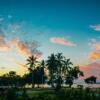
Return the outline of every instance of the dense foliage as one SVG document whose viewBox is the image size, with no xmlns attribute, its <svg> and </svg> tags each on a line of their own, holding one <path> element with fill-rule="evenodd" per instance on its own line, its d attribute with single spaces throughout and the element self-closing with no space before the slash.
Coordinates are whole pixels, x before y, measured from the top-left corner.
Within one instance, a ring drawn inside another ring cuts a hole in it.
<svg viewBox="0 0 100 100">
<path fill-rule="evenodd" d="M 68 84 L 69 86 L 70 87 L 73 85 L 75 79 L 77 79 L 81 76 L 84 76 L 83 72 L 80 70 L 79 66 L 74 66 L 74 65 L 69 58 L 67 60 L 66 57 L 61 53 L 57 53 L 59 54 L 52 54 L 46 59 L 48 60 L 37 61 L 37 58 L 34 56 L 33 55 L 26 60 L 27 64 L 28 73 L 23 75 L 22 77 L 16 74 L 16 72 L 12 71 L 1 76 L 0 77 L 0 100 L 66 100 L 64 99 L 71 100 L 93 100 L 99 100 L 100 98 L 100 89 L 95 90 L 87 88 L 85 89 L 82 88 L 84 87 L 75 88 L 65 88 L 64 89 L 63 84 Z M 91 83 L 91 84 L 96 83 L 97 78 L 94 76 L 92 76 L 83 80 L 88 84 Z M 50 88 L 44 88 L 45 83 L 46 84 L 48 84 L 52 87 Z M 32 87 L 33 88 L 28 88 L 24 87 L 27 85 L 31 85 Z M 34 88 L 36 84 L 38 88 Z M 43 87 L 39 88 L 41 84 L 42 86 Z"/>
<path fill-rule="evenodd" d="M 79 66 L 73 66 L 73 63 L 69 60 L 71 59 L 66 59 L 63 55 L 64 54 L 60 53 L 57 54 L 51 54 L 45 61 L 43 60 L 39 62 L 35 56 L 33 56 L 33 55 L 26 60 L 27 61 L 27 65 L 26 63 L 29 73 L 26 74 L 22 77 L 18 75 L 16 75 L 16 72 L 12 71 L 0 77 L 0 86 L 8 86 L 19 87 L 23 86 L 22 87 L 26 85 L 27 84 L 32 84 L 33 89 L 36 83 L 39 88 L 40 83 L 41 84 L 43 85 L 45 83 L 46 83 L 52 86 L 52 88 L 56 89 L 60 89 L 62 86 L 62 84 L 69 84 L 70 88 L 73 83 L 74 79 L 76 79 L 81 76 L 83 76 L 83 72 L 81 70 L 80 72 Z"/>
</svg>

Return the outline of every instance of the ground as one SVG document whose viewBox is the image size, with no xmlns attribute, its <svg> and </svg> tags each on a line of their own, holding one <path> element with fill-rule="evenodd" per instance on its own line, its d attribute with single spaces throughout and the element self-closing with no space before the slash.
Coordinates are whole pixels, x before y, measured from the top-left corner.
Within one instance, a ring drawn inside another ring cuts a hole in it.
<svg viewBox="0 0 100 100">
<path fill-rule="evenodd" d="M 98 89 L 93 89 L 85 88 L 87 89 L 77 88 L 64 88 L 58 91 L 56 91 L 52 89 L 45 88 L 37 89 L 38 88 L 34 89 L 26 88 L 28 89 L 10 89 L 8 93 L 4 96 L 5 95 L 0 96 L 0 100 L 100 100 L 100 91 L 99 87 Z"/>
</svg>

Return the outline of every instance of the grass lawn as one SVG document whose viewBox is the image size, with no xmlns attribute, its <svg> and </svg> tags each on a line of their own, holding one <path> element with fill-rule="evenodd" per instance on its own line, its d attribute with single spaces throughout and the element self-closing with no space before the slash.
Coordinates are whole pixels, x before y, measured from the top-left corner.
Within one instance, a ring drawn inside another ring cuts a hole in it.
<svg viewBox="0 0 100 100">
<path fill-rule="evenodd" d="M 92 89 L 86 88 L 86 89 L 70 88 L 64 88 L 59 91 L 56 91 L 52 89 L 43 88 L 37 89 L 38 88 L 34 89 L 32 89 L 28 88 L 23 90 L 21 89 L 9 91 L 6 97 L 6 98 L 2 96 L 1 98 L 0 96 L 0 100 L 100 100 L 100 89 Z"/>
</svg>

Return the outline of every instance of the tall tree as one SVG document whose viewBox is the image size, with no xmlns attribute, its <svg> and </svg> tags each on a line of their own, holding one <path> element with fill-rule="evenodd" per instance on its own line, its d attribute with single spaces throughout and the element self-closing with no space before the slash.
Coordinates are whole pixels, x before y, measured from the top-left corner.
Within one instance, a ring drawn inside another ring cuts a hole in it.
<svg viewBox="0 0 100 100">
<path fill-rule="evenodd" d="M 58 53 L 54 56 L 56 56 L 57 64 L 57 69 L 56 82 L 56 89 L 60 89 L 61 87 L 62 82 L 64 82 L 62 80 L 63 76 L 62 78 L 63 72 L 63 68 L 64 56 L 63 57 L 62 53 Z"/>
<path fill-rule="evenodd" d="M 62 53 L 57 53 L 59 54 L 56 54 L 57 66 L 58 77 L 61 76 L 62 76 L 62 73 L 63 69 L 62 71 L 63 65 L 64 55 L 63 57 Z"/>
<path fill-rule="evenodd" d="M 46 64 L 44 60 L 43 59 L 40 63 L 41 69 L 42 80 L 42 84 L 44 84 L 44 80 L 45 74 L 44 76 L 45 72 L 44 71 Z"/>
<path fill-rule="evenodd" d="M 61 88 L 62 81 L 63 69 L 63 65 L 64 55 L 63 57 L 62 53 L 58 53 L 56 54 L 50 54 L 52 55 L 48 57 L 47 64 L 49 72 L 51 85 L 55 88 Z M 54 85 L 55 82 L 55 87 Z"/>
<path fill-rule="evenodd" d="M 49 71 L 49 77 L 50 77 L 49 82 L 53 88 L 54 86 L 55 75 L 57 71 L 57 62 L 56 58 L 54 54 L 51 54 L 48 58 L 47 62 L 47 66 Z"/>
<path fill-rule="evenodd" d="M 36 57 L 32 55 L 33 56 L 30 56 L 27 60 L 28 63 L 26 64 L 29 65 L 29 70 L 32 74 L 32 86 L 34 89 L 34 70 L 37 62 L 37 58 Z"/>
<path fill-rule="evenodd" d="M 71 59 L 68 59 L 64 58 L 64 60 L 63 71 L 64 77 L 66 82 L 64 83 L 69 84 L 70 88 L 73 83 L 73 78 L 71 74 L 70 76 L 70 72 L 72 68 L 73 63 L 69 60 Z"/>
<path fill-rule="evenodd" d="M 70 60 L 71 59 L 66 59 L 65 57 L 63 67 L 63 71 L 65 76 L 69 73 L 73 64 Z"/>
</svg>

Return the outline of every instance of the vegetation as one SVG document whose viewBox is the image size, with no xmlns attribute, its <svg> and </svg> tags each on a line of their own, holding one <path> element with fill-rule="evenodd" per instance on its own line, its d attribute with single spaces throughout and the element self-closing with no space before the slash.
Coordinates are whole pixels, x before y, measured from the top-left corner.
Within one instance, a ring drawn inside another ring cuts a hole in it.
<svg viewBox="0 0 100 100">
<path fill-rule="evenodd" d="M 69 58 L 67 59 L 64 57 L 62 53 L 57 53 L 59 54 L 51 54 L 45 61 L 43 60 L 39 62 L 36 57 L 33 56 L 33 55 L 26 60 L 27 62 L 27 64 L 26 64 L 29 71 L 30 72 L 26 74 L 22 77 L 16 74 L 16 72 L 12 71 L 8 72 L 10 73 L 5 74 L 2 76 L 0 76 L 0 100 L 39 100 L 65 100 L 67 97 L 67 100 L 81 100 L 79 99 L 86 100 L 86 99 L 93 100 L 100 100 L 97 98 L 100 98 L 100 89 L 92 91 L 94 90 L 91 89 L 75 88 L 75 89 L 70 87 L 73 85 L 75 79 L 78 79 L 81 75 L 82 77 L 84 76 L 83 72 L 79 69 L 79 66 L 74 66 L 74 65 Z M 96 83 L 96 77 L 92 76 L 86 79 L 85 80 L 86 83 Z M 51 85 L 51 88 L 44 88 L 45 83 L 46 84 Z M 25 88 L 26 85 L 32 85 L 32 89 L 30 88 Z M 64 88 L 63 86 L 64 84 L 68 84 L 69 85 L 69 89 L 68 87 Z M 42 85 L 41 89 L 40 86 L 40 85 Z M 35 88 L 36 86 L 37 84 L 37 88 Z"/>
<path fill-rule="evenodd" d="M 58 89 L 57 90 L 61 88 L 63 85 L 64 84 L 69 84 L 70 88 L 72 86 L 74 79 L 76 79 L 81 76 L 83 76 L 83 72 L 81 70 L 80 72 L 79 66 L 75 66 L 74 68 L 72 61 L 71 63 L 70 59 L 66 59 L 63 55 L 62 53 L 57 53 L 59 54 L 51 54 L 46 61 L 43 60 L 39 62 L 38 60 L 37 62 L 37 58 L 33 56 L 33 55 L 26 60 L 27 62 L 27 64 L 26 64 L 29 71 L 30 72 L 26 74 L 22 77 L 21 77 L 18 75 L 16 75 L 16 72 L 12 71 L 0 77 L 0 86 L 6 86 L 19 87 L 23 87 L 27 84 L 31 85 L 32 83 L 32 88 L 36 87 L 35 86 L 36 83 L 39 89 L 39 85 L 42 84 L 42 86 L 45 82 L 50 85 L 52 85 L 50 86 L 54 89 Z M 48 75 L 46 75 L 45 69 L 48 70 Z"/>
<path fill-rule="evenodd" d="M 67 59 L 61 54 L 63 53 L 59 53 L 55 55 L 54 54 L 50 54 L 52 55 L 48 57 L 47 64 L 49 72 L 49 82 L 53 88 L 60 89 L 63 82 L 63 84 L 66 83 L 64 84 L 69 84 L 70 88 L 72 86 L 74 79 L 76 79 L 80 76 L 84 76 L 83 72 L 81 71 L 80 70 L 78 66 L 73 67 L 72 65 L 74 64 L 69 60 L 71 59 Z M 54 86 L 55 83 L 56 86 Z"/>
<path fill-rule="evenodd" d="M 2 96 L 0 93 L 0 100 L 99 100 L 100 98 L 100 89 L 93 89 L 95 90 L 87 88 L 86 89 L 76 88 L 67 88 L 65 89 L 61 89 L 60 91 L 56 92 L 50 89 L 36 89 L 33 91 L 30 89 L 9 89 L 6 91 L 6 95 L 5 92 Z"/>
<path fill-rule="evenodd" d="M 96 83 L 96 79 L 98 79 L 94 76 L 91 76 L 87 78 L 86 77 L 85 82 L 88 84 L 95 84 Z"/>
<path fill-rule="evenodd" d="M 35 68 L 36 64 L 35 66 L 36 62 L 37 64 L 36 57 L 34 57 L 33 55 L 27 59 L 27 63 L 28 61 L 27 65 L 29 65 L 29 68 L 28 68 L 32 76 L 32 86 L 34 89 L 34 82 L 35 78 L 34 80 L 35 76 L 34 78 L 35 74 Z"/>
</svg>

